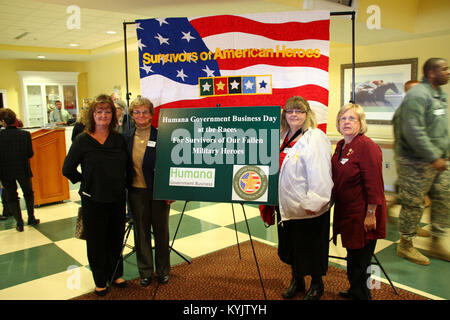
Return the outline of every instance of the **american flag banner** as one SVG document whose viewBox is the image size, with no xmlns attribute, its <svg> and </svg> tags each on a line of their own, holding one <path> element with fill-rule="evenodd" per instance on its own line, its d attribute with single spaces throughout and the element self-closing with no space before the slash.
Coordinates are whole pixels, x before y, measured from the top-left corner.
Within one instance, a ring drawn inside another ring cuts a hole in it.
<svg viewBox="0 0 450 320">
<path fill-rule="evenodd" d="M 160 18 L 135 21 L 138 41 L 141 95 L 150 99 L 156 107 L 156 113 L 153 124 L 157 126 L 158 108 L 198 107 L 263 106 L 284 106 L 290 96 L 299 95 L 308 100 L 317 117 L 319 128 L 326 131 L 328 107 L 329 77 L 329 27 L 330 13 L 326 11 L 294 11 L 290 12 L 263 13 L 240 15 L 222 15 L 188 18 Z"/>
</svg>

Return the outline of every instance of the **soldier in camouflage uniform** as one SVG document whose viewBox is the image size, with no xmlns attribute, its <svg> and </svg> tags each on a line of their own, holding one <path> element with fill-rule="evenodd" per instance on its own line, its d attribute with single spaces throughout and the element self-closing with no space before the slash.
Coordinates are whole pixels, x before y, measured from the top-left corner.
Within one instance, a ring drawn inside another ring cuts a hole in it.
<svg viewBox="0 0 450 320">
<path fill-rule="evenodd" d="M 448 130 L 448 115 L 447 96 L 440 87 L 448 82 L 449 78 L 448 63 L 444 58 L 431 58 L 426 61 L 423 67 L 424 77 L 421 83 L 413 87 L 407 94 L 394 115 L 393 121 L 394 127 L 396 163 L 398 170 L 398 200 L 402 207 L 399 218 L 399 231 L 401 236 L 397 251 L 399 256 L 422 265 L 427 265 L 431 262 L 413 246 L 412 240 L 417 234 L 417 230 L 424 208 L 424 196 L 428 194 L 431 201 L 431 228 L 432 240 L 428 255 L 437 258 L 450 261 L 450 250 L 444 244 L 444 239 L 449 222 L 450 200 L 449 180 L 450 182 L 449 157 L 450 142 Z"/>
</svg>

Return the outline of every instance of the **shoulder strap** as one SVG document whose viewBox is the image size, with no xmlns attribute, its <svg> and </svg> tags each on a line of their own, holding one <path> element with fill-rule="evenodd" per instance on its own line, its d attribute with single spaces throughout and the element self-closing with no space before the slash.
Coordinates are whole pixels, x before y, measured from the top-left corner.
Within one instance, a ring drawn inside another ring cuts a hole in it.
<svg viewBox="0 0 450 320">
<path fill-rule="evenodd" d="M 280 153 L 293 141 L 296 137 L 302 133 L 302 128 L 298 130 L 295 133 L 287 143 L 283 145 L 282 146 L 280 149 Z"/>
</svg>

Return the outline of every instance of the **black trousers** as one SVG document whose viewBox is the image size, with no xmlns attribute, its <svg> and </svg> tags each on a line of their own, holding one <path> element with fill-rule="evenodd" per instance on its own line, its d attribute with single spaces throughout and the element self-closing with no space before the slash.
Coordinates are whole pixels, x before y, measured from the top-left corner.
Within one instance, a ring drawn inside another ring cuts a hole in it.
<svg viewBox="0 0 450 320">
<path fill-rule="evenodd" d="M 164 200 L 153 200 L 152 192 L 148 189 L 142 188 L 131 188 L 128 192 L 128 198 L 134 223 L 134 236 L 138 267 L 141 278 L 152 276 L 154 270 L 151 237 L 151 228 L 153 231 L 155 246 L 155 268 L 158 276 L 164 276 L 168 274 L 170 270 L 169 237 L 169 215 L 170 207 Z"/>
<path fill-rule="evenodd" d="M 87 246 L 87 254 L 89 263 L 94 279 L 95 285 L 100 288 L 106 287 L 107 283 L 123 276 L 123 263 L 121 255 L 125 229 L 125 199 L 111 203 L 103 203 L 92 201 L 88 196 L 82 196 L 82 210 L 84 226 L 86 230 L 87 238 L 86 242 Z M 119 264 L 113 280 L 112 278 L 117 262 Z"/>
<path fill-rule="evenodd" d="M 17 191 L 17 182 L 19 182 L 21 188 L 24 196 L 27 210 L 28 217 L 28 221 L 35 219 L 34 214 L 34 191 L 33 193 L 31 178 L 27 178 L 23 178 L 11 179 L 2 179 L 2 183 L 5 193 L 6 202 L 7 202 L 10 213 L 14 216 L 18 225 L 23 226 L 24 224 L 22 217 L 19 199 Z"/>
<path fill-rule="evenodd" d="M 349 291 L 353 296 L 355 298 L 359 300 L 371 300 L 371 295 L 368 280 L 371 274 L 368 269 L 371 264 L 371 259 L 373 255 L 376 245 L 377 240 L 369 240 L 368 244 L 364 247 L 360 249 L 347 249 L 347 275 L 350 285 Z"/>
</svg>

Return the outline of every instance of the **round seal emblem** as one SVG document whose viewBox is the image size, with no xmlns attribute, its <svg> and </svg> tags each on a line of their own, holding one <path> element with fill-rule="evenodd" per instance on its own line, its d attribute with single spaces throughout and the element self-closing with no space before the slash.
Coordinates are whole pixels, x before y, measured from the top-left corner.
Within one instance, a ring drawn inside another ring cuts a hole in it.
<svg viewBox="0 0 450 320">
<path fill-rule="evenodd" d="M 237 195 L 244 200 L 254 201 L 260 198 L 266 192 L 268 185 L 267 180 L 268 182 L 267 176 L 262 169 L 257 166 L 248 165 L 241 168 L 236 172 L 233 178 L 233 187 Z"/>
</svg>

